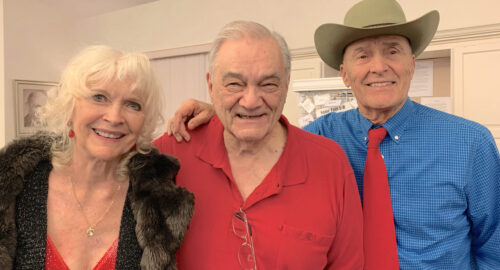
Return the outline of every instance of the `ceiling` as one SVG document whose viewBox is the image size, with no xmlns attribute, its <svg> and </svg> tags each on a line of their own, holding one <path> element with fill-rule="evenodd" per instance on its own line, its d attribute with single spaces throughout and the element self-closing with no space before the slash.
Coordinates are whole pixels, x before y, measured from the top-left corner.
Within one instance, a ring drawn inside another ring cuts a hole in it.
<svg viewBox="0 0 500 270">
<path fill-rule="evenodd" d="M 70 17 L 81 18 L 91 17 L 105 13 L 127 8 L 152 2 L 159 1 L 157 0 L 38 0 L 42 3 L 63 14 L 65 14 Z"/>
</svg>

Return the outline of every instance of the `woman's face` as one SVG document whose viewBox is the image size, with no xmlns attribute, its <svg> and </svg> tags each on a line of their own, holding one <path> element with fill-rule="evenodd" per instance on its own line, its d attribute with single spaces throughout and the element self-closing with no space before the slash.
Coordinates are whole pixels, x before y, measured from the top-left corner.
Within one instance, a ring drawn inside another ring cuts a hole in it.
<svg viewBox="0 0 500 270">
<path fill-rule="evenodd" d="M 130 151 L 135 144 L 141 132 L 144 125 L 145 114 L 143 109 L 144 103 L 139 97 L 130 92 L 130 83 L 125 81 L 112 81 L 108 84 L 94 85 L 90 87 L 91 93 L 89 97 L 77 99 L 75 103 L 75 107 L 72 119 L 72 127 L 75 133 L 75 154 L 89 159 L 108 160 L 118 159 L 124 154 Z"/>
</svg>

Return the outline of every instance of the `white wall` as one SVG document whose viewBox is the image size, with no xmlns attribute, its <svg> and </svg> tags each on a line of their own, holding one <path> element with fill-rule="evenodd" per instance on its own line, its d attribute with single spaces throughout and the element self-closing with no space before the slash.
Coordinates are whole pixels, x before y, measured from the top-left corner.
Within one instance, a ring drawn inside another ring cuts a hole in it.
<svg viewBox="0 0 500 270">
<path fill-rule="evenodd" d="M 5 115 L 0 119 L 5 119 L 5 137 L 6 143 L 15 137 L 15 98 L 13 86 L 13 80 L 58 81 L 60 72 L 68 60 L 84 43 L 78 41 L 81 35 L 74 30 L 74 22 L 49 8 L 38 0 L 4 0 L 4 30 L 5 62 L 5 81 L 1 83 L 5 88 Z"/>
<path fill-rule="evenodd" d="M 313 32 L 320 25 L 327 22 L 342 23 L 346 11 L 359 0 L 251 0 L 218 0 L 214 1 L 196 0 L 185 0 L 181 1 L 167 0 L 161 0 L 156 2 L 95 17 L 81 22 L 82 30 L 88 34 L 87 38 L 94 40 L 101 40 L 115 46 L 121 46 L 125 44 L 130 48 L 141 49 L 146 51 L 180 47 L 210 42 L 222 25 L 235 19 L 255 20 L 281 33 L 287 40 L 291 48 L 297 48 L 313 46 Z M 466 0 L 399 0 L 406 13 L 407 19 L 412 20 L 433 9 L 439 10 L 441 17 L 440 30 L 499 23 L 498 11 L 500 7 L 500 0 L 478 0 L 474 1 Z"/>
<path fill-rule="evenodd" d="M 15 137 L 15 117 L 12 83 L 13 79 L 57 81 L 61 70 L 71 55 L 85 45 L 101 43 L 128 50 L 151 51 L 209 43 L 223 24 L 236 19 L 255 20 L 281 33 L 288 41 L 290 48 L 294 49 L 313 46 L 313 32 L 320 24 L 328 22 L 342 23 L 344 14 L 358 0 L 244 0 L 217 0 L 213 1 L 199 0 L 162 0 L 78 21 L 59 13 L 44 5 L 42 0 L 4 0 L 5 82 L 0 81 L 0 85 L 5 85 L 4 99 L 5 105 L 4 110 L 0 114 L 0 127 L 6 126 L 0 137 L 0 145 L 5 132 L 5 141 L 9 141 Z M 418 0 L 399 0 L 409 20 L 415 19 L 431 9 L 437 9 L 441 14 L 440 30 L 500 23 L 500 17 L 497 13 L 500 8 L 500 1 L 496 0 Z"/>
</svg>

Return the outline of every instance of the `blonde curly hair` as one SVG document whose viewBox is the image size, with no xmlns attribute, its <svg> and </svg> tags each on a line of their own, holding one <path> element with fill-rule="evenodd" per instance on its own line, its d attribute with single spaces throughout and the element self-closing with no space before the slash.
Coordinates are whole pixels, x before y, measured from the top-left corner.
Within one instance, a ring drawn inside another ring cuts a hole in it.
<svg viewBox="0 0 500 270">
<path fill-rule="evenodd" d="M 117 175 L 123 175 L 127 174 L 126 165 L 131 157 L 136 153 L 148 153 L 151 149 L 156 127 L 163 122 L 161 115 L 162 98 L 160 89 L 151 67 L 149 59 L 144 53 L 124 52 L 103 45 L 87 47 L 74 57 L 65 68 L 62 74 L 60 84 L 49 92 L 49 100 L 39 113 L 40 119 L 47 130 L 54 133 L 57 137 L 52 146 L 52 163 L 55 168 L 63 168 L 71 165 L 74 149 L 74 140 L 69 138 L 68 134 L 71 128 L 70 124 L 76 100 L 89 97 L 92 93 L 89 85 L 110 83 L 114 81 L 124 81 L 131 82 L 129 90 L 143 100 L 145 117 L 144 125 L 136 143 L 136 149 L 123 156 L 117 171 Z"/>
</svg>

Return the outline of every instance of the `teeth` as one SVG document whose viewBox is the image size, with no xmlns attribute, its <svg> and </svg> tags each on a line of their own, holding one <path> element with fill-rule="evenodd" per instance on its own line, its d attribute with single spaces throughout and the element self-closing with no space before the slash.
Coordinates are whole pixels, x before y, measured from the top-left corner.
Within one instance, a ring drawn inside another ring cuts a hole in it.
<svg viewBox="0 0 500 270">
<path fill-rule="evenodd" d="M 370 86 L 375 87 L 379 87 L 384 86 L 391 85 L 394 83 L 390 82 L 383 82 L 379 83 L 374 83 L 370 84 Z"/>
<path fill-rule="evenodd" d="M 245 115 L 238 114 L 238 117 L 245 119 L 254 118 L 260 117 L 262 115 L 257 115 L 253 116 Z"/>
<path fill-rule="evenodd" d="M 95 133 L 99 135 L 107 138 L 116 139 L 123 137 L 123 135 L 117 135 L 109 133 L 108 133 L 94 129 Z"/>
</svg>

